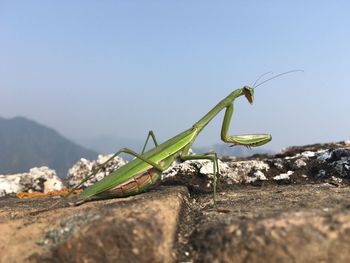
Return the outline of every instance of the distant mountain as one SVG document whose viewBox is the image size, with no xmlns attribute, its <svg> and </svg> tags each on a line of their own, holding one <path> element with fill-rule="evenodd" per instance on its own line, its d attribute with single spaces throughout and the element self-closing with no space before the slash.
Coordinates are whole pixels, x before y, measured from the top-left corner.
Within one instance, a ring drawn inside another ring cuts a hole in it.
<svg viewBox="0 0 350 263">
<path fill-rule="evenodd" d="M 64 137 L 54 130 L 38 123 L 23 117 L 17 117 L 10 119 L 0 118 L 0 174 L 23 172 L 27 171 L 31 168 L 37 166 L 47 166 L 55 170 L 60 177 L 65 177 L 69 168 L 78 160 L 83 157 L 89 159 L 96 159 L 97 155 L 95 151 L 87 149 L 72 142 Z"/>
</svg>

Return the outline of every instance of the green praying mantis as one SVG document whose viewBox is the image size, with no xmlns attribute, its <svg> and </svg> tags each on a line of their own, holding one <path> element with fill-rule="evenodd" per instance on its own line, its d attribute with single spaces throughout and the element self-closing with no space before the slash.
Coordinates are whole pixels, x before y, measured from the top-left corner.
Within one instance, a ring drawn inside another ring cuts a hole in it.
<svg viewBox="0 0 350 263">
<path fill-rule="evenodd" d="M 191 155 L 189 152 L 191 147 L 198 135 L 218 113 L 225 109 L 225 113 L 221 130 L 221 139 L 226 143 L 251 147 L 261 146 L 271 141 L 272 137 L 270 134 L 259 134 L 229 135 L 228 133 L 232 115 L 234 110 L 233 102 L 241 96 L 245 97 L 251 105 L 254 100 L 254 89 L 266 82 L 282 75 L 301 70 L 294 70 L 279 74 L 262 82 L 254 87 L 257 82 L 263 75 L 259 77 L 252 87 L 246 86 L 235 90 L 222 100 L 190 128 L 182 132 L 162 143 L 158 144 L 155 136 L 152 131 L 149 132 L 142 150 L 141 154 L 137 153 L 129 148 L 123 148 L 118 151 L 95 171 L 89 175 L 76 186 L 71 192 L 78 188 L 88 180 L 117 155 L 121 153 L 129 154 L 135 157 L 133 160 L 121 167 L 93 185 L 85 189 L 79 196 L 80 200 L 75 204 L 79 204 L 94 197 L 108 198 L 111 197 L 124 197 L 141 193 L 147 190 L 160 180 L 162 172 L 171 166 L 176 159 L 183 161 L 192 160 L 210 160 L 213 164 L 213 195 L 214 205 L 216 202 L 216 189 L 219 170 L 217 153 L 213 152 Z M 146 147 L 150 138 L 152 138 L 155 145 L 153 149 L 145 152 Z"/>
</svg>

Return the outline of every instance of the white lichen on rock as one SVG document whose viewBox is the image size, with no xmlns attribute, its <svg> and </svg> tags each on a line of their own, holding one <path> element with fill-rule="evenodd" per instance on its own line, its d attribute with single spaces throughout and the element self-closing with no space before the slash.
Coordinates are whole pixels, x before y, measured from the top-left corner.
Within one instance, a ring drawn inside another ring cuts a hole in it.
<svg viewBox="0 0 350 263">
<path fill-rule="evenodd" d="M 169 177 L 172 177 L 180 173 L 195 173 L 197 170 L 197 165 L 198 165 L 202 166 L 202 162 L 206 162 L 202 160 L 189 161 L 183 162 L 178 161 L 180 160 L 176 160 L 169 168 L 164 171 L 163 172 L 161 176 L 162 180 Z"/>
<path fill-rule="evenodd" d="M 213 167 L 213 162 L 209 161 L 205 161 L 205 163 L 203 163 L 201 168 L 200 169 L 200 174 L 206 175 L 210 178 L 214 177 L 213 176 L 213 171 L 214 165 Z M 229 166 L 225 163 L 220 160 L 218 160 L 219 174 L 222 175 L 227 174 L 229 170 Z"/>
<path fill-rule="evenodd" d="M 343 181 L 344 180 L 338 177 L 332 176 L 331 179 L 332 180 L 336 183 L 341 184 Z"/>
<path fill-rule="evenodd" d="M 287 173 L 282 173 L 278 175 L 273 177 L 274 180 L 289 180 L 291 175 L 295 172 L 291 171 L 288 171 Z"/>
<path fill-rule="evenodd" d="M 31 169 L 30 170 L 29 175 L 24 177 L 23 177 L 21 181 L 27 185 L 32 186 L 33 190 L 35 188 L 36 191 L 41 191 L 41 186 L 39 181 L 44 180 L 44 187 L 43 192 L 45 193 L 47 192 L 60 190 L 63 188 L 63 184 L 61 180 L 56 174 L 56 172 L 52 169 L 47 168 L 49 167 L 35 167 Z"/>
<path fill-rule="evenodd" d="M 47 192 L 59 190 L 63 189 L 63 184 L 60 178 L 57 176 L 55 171 L 46 167 L 34 167 L 27 173 L 22 173 L 6 175 L 0 175 L 0 196 L 4 196 L 8 194 L 15 194 L 19 192 L 31 192 L 35 191 L 42 192 Z"/>
<path fill-rule="evenodd" d="M 238 183 L 248 183 L 253 182 L 257 180 L 266 180 L 266 175 L 261 171 L 269 171 L 269 165 L 262 161 L 250 160 L 246 161 L 232 162 L 234 161 L 227 162 L 223 162 L 220 160 L 218 160 L 219 171 L 220 177 L 229 184 Z M 162 174 L 162 179 L 174 176 L 178 174 L 195 174 L 197 173 L 208 176 L 209 178 L 213 178 L 213 162 L 206 160 L 192 160 L 181 163 L 177 162 L 172 166 L 166 170 Z"/>
<path fill-rule="evenodd" d="M 324 162 L 328 160 L 331 156 L 332 155 L 332 151 L 326 150 L 321 150 L 323 151 L 318 151 L 317 159 Z"/>
<path fill-rule="evenodd" d="M 255 172 L 259 171 L 263 173 L 262 171 L 267 171 L 270 169 L 269 165 L 265 162 L 258 160 L 248 160 L 246 161 L 231 162 L 227 165 L 229 166 L 226 173 L 222 174 L 222 176 L 229 184 L 236 183 L 247 183 L 258 180 L 261 175 L 260 173 Z M 254 176 L 259 176 L 255 179 L 254 180 Z"/>
<path fill-rule="evenodd" d="M 305 151 L 301 153 L 300 156 L 305 158 L 309 158 L 314 157 L 316 153 L 312 151 Z M 298 154 L 297 156 L 299 157 Z"/>
<path fill-rule="evenodd" d="M 112 154 L 108 155 L 99 155 L 97 160 L 92 161 L 82 158 L 71 168 L 69 170 L 67 175 L 69 187 L 73 187 L 78 184 L 101 165 L 107 161 L 108 159 L 112 157 Z M 112 160 L 102 167 L 100 171 L 98 172 L 91 178 L 82 185 L 83 189 L 91 185 L 100 180 L 122 166 L 128 162 L 117 156 L 112 159 Z"/>
<path fill-rule="evenodd" d="M 264 173 L 259 170 L 259 171 L 254 172 L 253 177 L 247 177 L 246 182 L 247 183 L 252 183 L 259 180 L 267 180 L 267 179 Z"/>
<path fill-rule="evenodd" d="M 165 170 L 162 174 L 162 179 L 164 179 L 170 177 L 175 176 L 178 174 L 184 174 L 199 173 L 203 175 L 207 175 L 210 178 L 214 177 L 213 176 L 213 162 L 208 160 L 191 160 L 183 162 L 176 160 L 173 164 L 172 166 Z M 219 174 L 226 174 L 229 168 L 228 165 L 220 160 L 218 160 L 219 172 Z"/>
<path fill-rule="evenodd" d="M 302 167 L 307 166 L 307 164 L 303 158 L 299 159 L 297 159 L 294 163 L 294 167 L 297 169 Z"/>
<path fill-rule="evenodd" d="M 295 154 L 297 155 L 289 156 L 285 157 L 286 160 L 294 159 L 303 158 L 308 159 L 315 156 L 316 154 L 320 152 L 321 151 L 316 152 L 310 151 L 305 151 L 303 152 Z M 324 151 L 322 150 L 321 150 L 322 152 Z"/>
<path fill-rule="evenodd" d="M 20 183 L 20 178 L 19 174 L 15 174 L 11 175 L 0 175 L 0 196 L 4 196 L 8 194 L 16 193 L 21 192 L 23 187 L 22 186 Z"/>
<path fill-rule="evenodd" d="M 283 170 L 284 166 L 283 165 L 283 159 L 279 158 L 277 158 L 274 163 L 274 165 L 277 169 L 282 170 Z"/>
</svg>

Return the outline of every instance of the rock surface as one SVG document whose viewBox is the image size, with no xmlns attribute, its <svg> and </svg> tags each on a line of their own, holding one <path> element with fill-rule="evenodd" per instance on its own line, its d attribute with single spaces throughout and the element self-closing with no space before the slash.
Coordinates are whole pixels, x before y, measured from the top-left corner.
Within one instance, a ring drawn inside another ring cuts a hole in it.
<svg viewBox="0 0 350 263">
<path fill-rule="evenodd" d="M 350 187 L 339 188 L 326 184 L 315 184 L 313 185 L 290 185 L 268 186 L 260 188 L 252 187 L 221 193 L 219 199 L 219 212 L 221 208 L 226 213 L 218 213 L 213 210 L 202 209 L 198 210 L 196 227 L 190 238 L 194 252 L 192 256 L 194 262 L 349 262 L 350 256 L 350 208 L 348 200 L 350 193 Z"/>
<path fill-rule="evenodd" d="M 175 187 L 173 188 L 137 196 L 132 198 L 114 199 L 96 202 L 91 202 L 79 207 L 61 206 L 53 210 L 35 213 L 51 205 L 56 201 L 51 199 L 43 200 L 20 200 L 10 197 L 0 199 L 0 262 L 114 262 L 171 262 L 175 260 L 175 254 L 173 250 L 176 241 L 177 227 L 182 210 L 184 201 L 187 197 L 188 193 L 185 187 Z"/>
<path fill-rule="evenodd" d="M 335 144 L 327 144 L 328 148 L 322 147 L 324 145 L 305 146 L 305 148 L 299 147 L 292 147 L 286 150 L 282 153 L 272 157 L 262 156 L 256 156 L 247 160 L 241 160 L 235 161 L 229 160 L 219 160 L 220 177 L 223 182 L 228 184 L 243 183 L 260 183 L 263 181 L 274 181 L 280 183 L 284 183 L 309 182 L 321 179 L 325 179 L 336 184 L 341 184 L 345 179 L 347 183 L 350 178 L 350 143 L 346 142 L 342 142 Z M 196 160 L 177 164 L 163 173 L 163 178 L 167 178 L 184 174 L 187 175 L 200 175 L 212 177 L 213 166 L 210 161 Z"/>
<path fill-rule="evenodd" d="M 257 156 L 236 162 L 229 160 L 222 161 L 221 182 L 217 196 L 217 206 L 213 206 L 210 182 L 212 164 L 208 162 L 191 162 L 175 166 L 166 172 L 163 185 L 149 192 L 132 197 L 89 202 L 77 207 L 70 207 L 65 200 L 55 208 L 39 211 L 50 206 L 58 199 L 22 200 L 11 197 L 0 197 L 0 262 L 348 262 L 350 257 L 350 198 L 349 173 L 350 151 L 348 143 L 343 142 L 338 144 L 316 145 L 290 148 L 275 156 Z"/>
<path fill-rule="evenodd" d="M 55 171 L 46 167 L 37 167 L 30 169 L 29 173 L 23 173 L 8 175 L 0 175 L 0 196 L 4 196 L 10 194 L 15 194 L 19 192 L 31 192 L 35 191 L 42 192 L 48 192 L 57 190 L 61 190 L 63 188 L 63 184 L 60 178 L 57 176 Z"/>
</svg>

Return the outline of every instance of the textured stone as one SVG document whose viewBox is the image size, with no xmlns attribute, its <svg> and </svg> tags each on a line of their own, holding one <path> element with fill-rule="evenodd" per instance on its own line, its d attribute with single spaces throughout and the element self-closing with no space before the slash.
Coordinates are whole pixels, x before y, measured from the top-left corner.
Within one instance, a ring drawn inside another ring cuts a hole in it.
<svg viewBox="0 0 350 263">
<path fill-rule="evenodd" d="M 47 192 L 59 190 L 63 189 L 63 184 L 60 178 L 56 175 L 55 171 L 46 167 L 36 167 L 31 169 L 28 173 L 23 173 L 7 175 L 0 175 L 0 196 L 4 196 L 10 194 L 15 194 L 19 192 L 31 192 L 35 191 L 42 192 Z"/>
<path fill-rule="evenodd" d="M 219 203 L 219 211 L 225 211 L 224 214 L 203 211 L 197 219 L 197 226 L 191 238 L 193 245 L 195 262 L 340 262 L 349 262 L 350 254 L 350 207 L 347 201 L 350 197 L 349 187 L 343 188 L 336 188 L 325 185 L 294 185 L 292 186 L 270 186 L 262 189 L 256 188 L 238 189 L 234 192 L 225 192 L 224 198 L 228 201 Z M 219 196 L 218 200 L 222 200 Z"/>
<path fill-rule="evenodd" d="M 35 203 L 31 200 L 3 199 L 0 214 L 0 262 L 22 262 L 26 261 L 35 262 L 173 262 L 175 255 L 173 251 L 176 241 L 176 234 L 180 216 L 184 202 L 187 197 L 187 190 L 183 187 L 174 187 L 133 197 L 86 203 L 79 207 L 62 207 L 35 214 L 44 206 L 48 207 L 52 200 L 39 200 Z"/>
</svg>

